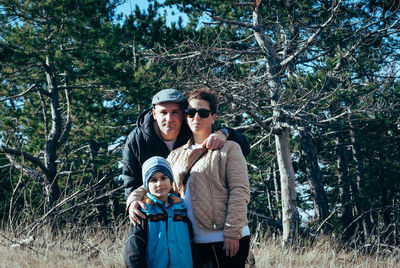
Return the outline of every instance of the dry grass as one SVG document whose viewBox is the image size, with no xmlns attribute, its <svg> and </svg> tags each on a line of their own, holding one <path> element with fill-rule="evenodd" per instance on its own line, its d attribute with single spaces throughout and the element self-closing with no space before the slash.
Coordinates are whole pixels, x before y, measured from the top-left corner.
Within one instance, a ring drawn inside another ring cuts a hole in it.
<svg viewBox="0 0 400 268">
<path fill-rule="evenodd" d="M 357 249 L 349 250 L 344 248 L 332 239 L 324 237 L 321 238 L 310 246 L 304 246 L 296 250 L 288 248 L 281 248 L 279 239 L 274 240 L 272 237 L 266 238 L 261 236 L 252 241 L 252 249 L 256 262 L 256 267 L 294 267 L 298 268 L 303 267 L 317 267 L 315 268 L 342 267 L 362 268 L 386 267 L 391 268 L 400 267 L 399 261 L 400 261 L 399 251 L 394 252 L 370 255 L 362 254 Z"/>
<path fill-rule="evenodd" d="M 12 242 L 8 240 L 11 236 L 5 231 L 0 231 L 0 267 L 123 267 L 123 252 L 125 237 L 127 233 L 127 227 L 123 226 L 111 230 L 99 228 L 86 228 L 77 232 L 64 230 L 53 236 L 49 230 L 44 230 L 36 236 L 34 240 L 27 245 L 16 247 L 11 246 Z M 344 249 L 330 239 L 324 238 L 316 242 L 311 246 L 305 246 L 298 249 L 281 249 L 279 239 L 274 240 L 271 236 L 254 235 L 252 243 L 252 249 L 256 262 L 256 267 L 316 267 L 320 268 L 331 267 L 399 267 L 400 254 L 392 253 L 376 255 L 362 255 L 356 250 L 349 251 Z"/>
<path fill-rule="evenodd" d="M 124 228 L 119 228 L 115 230 L 106 230 L 99 228 L 95 228 L 77 231 L 68 231 L 64 230 L 53 236 L 48 229 L 43 231 L 35 237 L 34 241 L 28 244 L 17 247 L 13 247 L 11 242 L 3 239 L 7 234 L 3 232 L 0 239 L 0 256 L 1 260 L 0 265 L 1 268 L 10 267 L 123 267 L 123 253 L 125 238 L 129 227 Z"/>
</svg>

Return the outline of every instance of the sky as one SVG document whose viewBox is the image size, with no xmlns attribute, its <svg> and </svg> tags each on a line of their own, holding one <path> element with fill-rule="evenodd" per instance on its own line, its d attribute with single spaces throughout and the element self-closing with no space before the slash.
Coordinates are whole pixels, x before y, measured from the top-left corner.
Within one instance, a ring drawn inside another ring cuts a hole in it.
<svg viewBox="0 0 400 268">
<path fill-rule="evenodd" d="M 134 10 L 136 5 L 138 5 L 141 9 L 145 9 L 147 8 L 149 4 L 147 0 L 125 0 L 125 3 L 121 5 L 117 8 L 117 12 L 119 13 L 121 12 L 125 14 L 129 14 L 132 10 Z"/>
<path fill-rule="evenodd" d="M 117 13 L 122 13 L 128 15 L 134 10 L 136 5 L 138 5 L 140 9 L 145 10 L 147 9 L 149 5 L 149 1 L 145 0 L 126 0 L 124 4 L 120 5 L 117 9 Z M 181 13 L 175 8 L 165 8 L 167 9 L 162 9 L 162 12 L 166 11 L 167 13 L 167 24 L 170 24 L 171 22 L 178 21 L 178 18 L 181 16 L 183 20 L 183 25 L 185 25 L 188 20 L 187 16 L 185 14 Z"/>
</svg>

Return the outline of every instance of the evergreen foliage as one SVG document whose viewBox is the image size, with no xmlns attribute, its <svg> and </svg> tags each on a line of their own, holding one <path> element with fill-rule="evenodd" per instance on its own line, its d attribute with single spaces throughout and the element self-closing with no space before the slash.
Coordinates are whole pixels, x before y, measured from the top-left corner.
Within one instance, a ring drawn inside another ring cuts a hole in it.
<svg viewBox="0 0 400 268">
<path fill-rule="evenodd" d="M 152 0 L 147 10 L 136 9 L 125 17 L 115 15 L 116 1 L 27 1 L 3 0 L 0 5 L 0 189 L 3 194 L 0 198 L 2 224 L 11 226 L 15 232 L 21 231 L 18 222 L 42 223 L 42 219 L 56 223 L 100 221 L 106 224 L 125 215 L 118 166 L 124 139 L 134 127 L 139 113 L 149 107 L 152 94 L 163 88 L 176 88 L 186 92 L 206 85 L 220 93 L 219 122 L 243 131 L 253 146 L 248 157 L 252 196 L 249 206 L 250 210 L 277 221 L 282 221 L 281 175 L 278 167 L 275 135 L 286 129 L 289 134 L 290 154 L 295 176 L 297 196 L 296 204 L 302 215 L 312 213 L 305 223 L 313 232 L 338 233 L 347 241 L 366 241 L 377 238 L 399 244 L 400 163 L 399 54 L 399 8 L 396 1 L 256 1 L 252 2 L 204 0 L 166 0 L 162 4 Z M 186 27 L 179 21 L 168 26 L 159 8 L 173 5 L 189 16 Z M 270 40 L 267 48 L 261 47 L 256 32 Z M 259 2 L 260 22 L 254 27 L 254 9 Z"/>
</svg>

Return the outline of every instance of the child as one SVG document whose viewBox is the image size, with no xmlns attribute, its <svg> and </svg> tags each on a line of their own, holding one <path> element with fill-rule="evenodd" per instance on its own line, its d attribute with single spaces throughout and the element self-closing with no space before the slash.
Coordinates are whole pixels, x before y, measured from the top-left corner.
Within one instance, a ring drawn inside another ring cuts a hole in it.
<svg viewBox="0 0 400 268">
<path fill-rule="evenodd" d="M 188 220 L 186 212 L 186 207 L 182 199 L 170 193 L 173 181 L 172 171 L 170 166 L 166 159 L 162 157 L 156 156 L 149 159 L 142 165 L 143 183 L 149 192 L 145 196 L 142 201 L 146 205 L 147 209 L 143 211 L 146 215 L 146 219 L 141 219 L 142 223 L 136 226 L 130 225 L 128 236 L 125 248 L 125 266 L 130 267 L 193 267 L 190 243 Z"/>
</svg>

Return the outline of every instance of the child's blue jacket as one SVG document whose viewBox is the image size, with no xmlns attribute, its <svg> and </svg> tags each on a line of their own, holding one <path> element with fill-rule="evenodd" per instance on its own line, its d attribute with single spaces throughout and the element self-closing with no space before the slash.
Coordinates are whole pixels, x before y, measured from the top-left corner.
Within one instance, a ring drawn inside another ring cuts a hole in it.
<svg viewBox="0 0 400 268">
<path fill-rule="evenodd" d="M 146 219 L 143 219 L 141 224 L 134 226 L 131 224 L 125 249 L 125 265 L 128 267 L 145 267 L 164 268 L 171 267 L 189 268 L 193 267 L 189 231 L 189 221 L 187 217 L 187 210 L 183 200 L 173 194 L 169 194 L 169 205 L 166 207 L 163 202 L 159 201 L 148 192 L 142 201 L 146 204 L 147 209 L 143 211 L 146 215 Z"/>
</svg>

